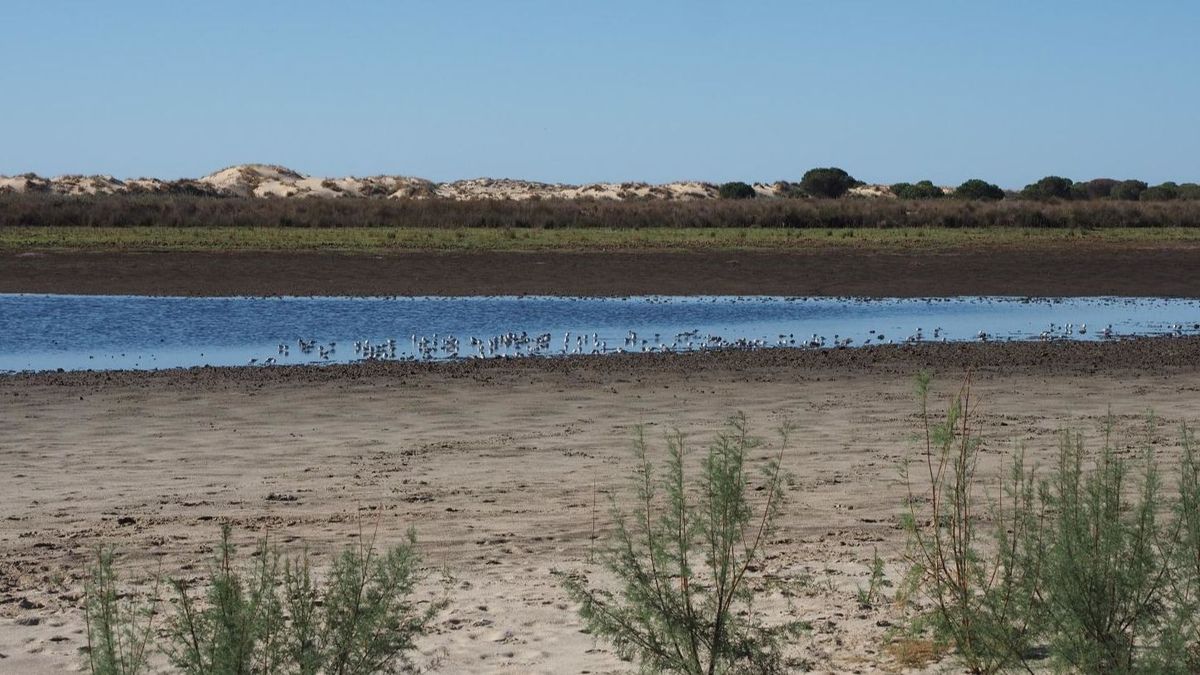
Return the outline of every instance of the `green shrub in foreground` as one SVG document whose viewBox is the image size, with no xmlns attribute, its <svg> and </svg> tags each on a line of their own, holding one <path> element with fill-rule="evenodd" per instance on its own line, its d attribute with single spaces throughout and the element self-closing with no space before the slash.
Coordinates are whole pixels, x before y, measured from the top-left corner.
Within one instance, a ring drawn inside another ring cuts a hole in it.
<svg viewBox="0 0 1200 675">
<path fill-rule="evenodd" d="M 904 474 L 909 487 L 908 509 L 902 522 L 909 536 L 908 560 L 911 565 L 905 587 L 907 599 L 924 601 L 932 608 L 916 620 L 916 630 L 930 629 L 938 642 L 954 645 L 958 658 L 971 673 L 997 673 L 1021 662 L 1040 628 L 1037 605 L 1041 514 L 1031 476 L 1025 472 L 1022 454 L 1018 453 L 1012 462 L 1001 505 L 992 510 L 991 527 L 980 526 L 980 517 L 987 508 L 975 479 L 980 440 L 973 425 L 969 383 L 952 401 L 942 422 L 934 422 L 928 407 L 928 376 L 922 375 L 918 380 L 924 461 L 922 470 L 906 464 Z M 918 470 L 929 491 L 921 495 L 913 494 L 913 477 Z"/>
<path fill-rule="evenodd" d="M 90 579 L 85 583 L 84 612 L 87 642 L 87 667 L 94 675 L 136 675 L 146 669 L 157 601 L 157 586 L 151 599 L 144 604 L 131 597 L 122 597 L 118 587 L 118 578 L 113 568 L 114 552 L 110 549 L 100 548 L 95 564 L 90 571 Z"/>
<path fill-rule="evenodd" d="M 908 470 L 909 600 L 924 605 L 911 626 L 953 646 L 957 658 L 970 673 L 992 673 L 1015 669 L 1030 670 L 1033 659 L 1048 656 L 1057 670 L 1086 673 L 1195 673 L 1200 665 L 1200 465 L 1190 433 L 1185 428 L 1178 500 L 1165 495 L 1149 439 L 1137 460 L 1126 459 L 1113 443 L 1111 419 L 1100 450 L 1088 453 L 1079 434 L 1064 433 L 1049 478 L 1037 480 L 1018 451 L 999 495 L 984 509 L 975 472 L 979 441 L 971 420 L 969 387 L 954 399 L 943 423 L 930 424 L 926 404 L 928 378 L 921 378 L 919 387 L 926 433 L 925 493 L 911 493 L 913 471 Z"/>
<path fill-rule="evenodd" d="M 564 588 L 577 603 L 588 629 L 597 637 L 612 643 L 621 657 L 637 659 L 644 671 L 701 674 L 744 672 L 779 673 L 787 668 L 780 651 L 785 639 L 796 635 L 805 627 L 799 621 L 780 626 L 765 626 L 754 611 L 754 594 L 746 574 L 766 561 L 763 545 L 771 536 L 785 496 L 780 463 L 788 432 L 785 428 L 779 453 L 765 465 L 758 487 L 753 488 L 744 463 L 760 442 L 749 435 L 744 417 L 735 417 L 707 451 L 699 477 L 691 485 L 685 476 L 686 447 L 682 433 L 669 435 L 666 470 L 658 477 L 652 467 L 643 433 L 639 428 L 635 442 L 637 465 L 634 475 L 636 506 L 630 513 L 621 510 L 614 499 L 613 512 L 616 530 L 602 560 L 622 586 L 617 592 L 591 587 L 582 575 L 565 576 Z M 754 489 L 761 497 L 757 515 L 749 497 Z"/>
<path fill-rule="evenodd" d="M 1111 428 L 1099 453 L 1087 454 L 1080 435 L 1063 433 L 1057 467 L 1043 497 L 1053 517 L 1047 520 L 1044 574 L 1039 587 L 1053 656 L 1060 666 L 1087 673 L 1153 673 L 1188 672 L 1176 660 L 1173 635 L 1181 634 L 1166 606 L 1171 584 L 1169 527 L 1159 521 L 1165 504 L 1156 466 L 1147 443 L 1141 470 L 1135 473 L 1111 444 Z"/>
<path fill-rule="evenodd" d="M 448 604 L 442 599 L 420 610 L 410 597 L 421 576 L 414 532 L 410 530 L 408 540 L 387 550 L 377 550 L 373 540 L 344 548 L 321 584 L 315 580 L 307 555 L 288 558 L 262 540 L 250 563 L 239 562 L 225 525 L 210 576 L 199 599 L 181 580 L 171 580 L 178 598 L 162 650 L 179 673 L 224 675 L 281 673 L 357 675 L 404 672 L 412 668 L 407 656 L 436 614 Z M 100 675 L 131 675 L 145 669 L 151 627 L 150 620 L 118 604 L 111 554 L 101 554 L 88 589 L 89 670 Z M 154 616 L 151 605 L 145 616 Z"/>
</svg>

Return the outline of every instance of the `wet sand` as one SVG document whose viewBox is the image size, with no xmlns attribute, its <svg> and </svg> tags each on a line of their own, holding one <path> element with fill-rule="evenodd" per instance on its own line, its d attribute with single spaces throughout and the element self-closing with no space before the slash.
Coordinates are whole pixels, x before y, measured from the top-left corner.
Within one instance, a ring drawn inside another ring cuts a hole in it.
<svg viewBox="0 0 1200 675">
<path fill-rule="evenodd" d="M 779 535 L 771 544 L 774 569 L 792 582 L 807 579 L 792 607 L 768 602 L 767 612 L 811 620 L 814 630 L 791 648 L 820 672 L 874 672 L 900 669 L 887 648 L 888 623 L 900 619 L 894 606 L 859 609 L 854 588 L 866 582 L 871 556 L 877 548 L 897 580 L 903 536 L 897 525 L 906 491 L 897 464 L 916 450 L 910 439 L 918 426 L 912 376 L 921 369 L 935 370 L 938 407 L 970 368 L 986 441 L 981 471 L 989 478 L 1014 441 L 1025 440 L 1034 458 L 1047 460 L 1064 426 L 1094 434 L 1110 407 L 1126 430 L 1140 427 L 1149 408 L 1160 417 L 1155 434 L 1167 459 L 1174 454 L 1177 424 L 1200 419 L 1200 339 L 1159 339 L 1099 344 L 972 344 L 815 351 L 779 351 L 425 364 L 375 364 L 321 368 L 205 369 L 151 373 L 64 373 L 0 377 L 0 650 L 0 672 L 62 672 L 79 666 L 82 572 L 97 544 L 117 545 L 123 573 L 200 576 L 222 521 L 234 522 L 239 543 L 266 533 L 293 552 L 307 544 L 321 561 L 364 528 L 393 543 L 414 524 L 430 566 L 446 565 L 456 576 L 451 606 L 422 644 L 418 662 L 440 664 L 439 672 L 631 672 L 635 669 L 584 633 L 552 570 L 597 571 L 588 561 L 594 493 L 599 500 L 598 527 L 607 530 L 606 496 L 624 494 L 633 425 L 644 423 L 652 440 L 676 425 L 689 433 L 698 451 L 727 415 L 741 409 L 763 436 L 787 418 L 799 428 L 784 463 L 796 477 Z M 440 591 L 432 582 L 420 591 L 424 598 Z"/>
<path fill-rule="evenodd" d="M 0 293 L 51 293 L 193 295 L 465 295 L 530 294 L 616 296 L 643 294 L 739 294 L 903 297 L 957 295 L 1074 296 L 1093 295 L 1193 297 L 1200 286 L 1200 249 L 1185 244 L 1121 245 L 1078 243 L 900 252 L 852 248 L 829 248 L 806 251 L 648 251 L 424 253 L 351 254 L 347 253 L 39 252 L 0 252 Z"/>
</svg>

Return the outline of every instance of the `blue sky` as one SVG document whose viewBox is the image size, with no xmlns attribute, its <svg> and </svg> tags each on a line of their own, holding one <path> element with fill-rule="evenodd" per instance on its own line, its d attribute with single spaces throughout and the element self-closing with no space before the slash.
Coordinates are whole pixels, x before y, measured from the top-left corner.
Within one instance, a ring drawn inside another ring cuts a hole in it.
<svg viewBox="0 0 1200 675">
<path fill-rule="evenodd" d="M 1200 181 L 1200 2 L 949 1 L 693 2 L 546 1 L 438 2 L 165 2 L 45 0 L 0 5 L 0 173 L 109 173 L 119 176 L 195 177 L 237 162 L 275 162 L 314 175 L 402 173 L 444 180 L 488 175 L 554 181 L 796 179 L 809 167 L 836 165 L 871 183 L 929 178 L 947 185 L 978 176 L 1014 188 L 1046 175 Z"/>
</svg>

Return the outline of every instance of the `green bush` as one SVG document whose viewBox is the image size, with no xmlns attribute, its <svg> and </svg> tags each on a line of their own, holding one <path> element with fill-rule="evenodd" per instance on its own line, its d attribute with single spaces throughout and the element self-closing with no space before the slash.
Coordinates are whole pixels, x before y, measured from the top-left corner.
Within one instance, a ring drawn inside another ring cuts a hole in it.
<svg viewBox="0 0 1200 675">
<path fill-rule="evenodd" d="M 746 672 L 769 673 L 784 672 L 787 666 L 780 652 L 785 639 L 797 635 L 805 626 L 799 622 L 767 627 L 753 609 L 754 592 L 746 575 L 768 562 L 763 546 L 771 537 L 784 500 L 784 478 L 779 465 L 788 439 L 785 428 L 779 452 L 767 462 L 757 485 L 753 485 L 744 464 L 759 442 L 748 434 L 745 417 L 735 417 L 706 452 L 701 473 L 692 486 L 685 478 L 686 451 L 684 437 L 678 432 L 668 437 L 668 464 L 661 478 L 654 474 L 642 430 L 638 430 L 635 442 L 637 466 L 633 476 L 635 509 L 625 513 L 614 498 L 612 509 L 616 530 L 602 559 L 621 584 L 618 591 L 593 588 L 581 574 L 564 577 L 564 589 L 580 605 L 579 612 L 592 634 L 613 644 L 620 656 L 638 660 L 644 671 L 700 674 Z M 749 496 L 757 492 L 761 496 L 757 516 Z"/>
<path fill-rule="evenodd" d="M 928 180 L 923 180 L 914 184 L 908 183 L 901 183 L 893 184 L 890 188 L 891 192 L 897 197 L 901 199 L 936 199 L 944 196 L 943 190 Z"/>
<path fill-rule="evenodd" d="M 1139 201 L 1170 201 L 1179 198 L 1179 185 L 1173 182 L 1165 182 L 1160 185 L 1149 187 L 1141 192 L 1139 196 Z"/>
<path fill-rule="evenodd" d="M 924 463 L 921 481 L 927 481 L 927 492 L 914 493 L 911 467 L 906 464 L 903 473 L 909 488 L 908 507 L 903 522 L 910 541 L 906 556 L 910 564 L 904 595 L 908 601 L 920 600 L 932 608 L 916 617 L 913 628 L 932 631 L 936 643 L 953 645 L 958 658 L 971 673 L 998 673 L 1022 662 L 1041 626 L 1037 604 L 1041 511 L 1032 477 L 1025 469 L 1022 452 L 1015 456 L 1000 504 L 991 509 L 988 528 L 979 523 L 986 510 L 975 479 L 980 440 L 973 425 L 969 382 L 952 401 L 942 422 L 934 423 L 928 408 L 928 375 L 922 375 L 918 380 Z"/>
<path fill-rule="evenodd" d="M 1088 181 L 1077 183 L 1073 186 L 1077 191 L 1081 191 L 1082 197 L 1088 199 L 1105 199 L 1110 197 L 1115 186 L 1119 184 L 1118 180 L 1107 178 L 1097 178 Z"/>
<path fill-rule="evenodd" d="M 1061 199 L 1065 200 L 1072 199 L 1074 182 L 1070 179 L 1057 176 L 1047 176 L 1027 186 L 1021 192 L 1022 198 L 1040 200 Z"/>
<path fill-rule="evenodd" d="M 150 600 L 140 604 L 135 597 L 121 595 L 119 588 L 119 580 L 113 566 L 114 556 L 112 549 L 101 548 L 97 553 L 96 561 L 90 572 L 90 578 L 85 584 L 84 608 L 87 642 L 87 668 L 95 675 L 135 675 L 147 669 L 158 597 L 157 585 Z"/>
<path fill-rule="evenodd" d="M 812 197 L 823 198 L 836 198 L 845 194 L 850 188 L 862 184 L 843 170 L 835 167 L 811 169 L 804 174 L 800 182 L 800 189 L 806 194 Z"/>
<path fill-rule="evenodd" d="M 925 430 L 924 492 L 909 494 L 905 523 L 909 538 L 909 570 L 904 599 L 918 602 L 909 628 L 954 646 L 956 658 L 972 673 L 992 673 L 1019 667 L 1032 673 L 1032 659 L 1048 655 L 1059 670 L 1086 673 L 1200 673 L 1200 463 L 1191 433 L 1185 428 L 1178 499 L 1173 502 L 1164 492 L 1148 434 L 1139 460 L 1126 459 L 1113 441 L 1111 419 L 1099 452 L 1086 452 L 1081 434 L 1064 433 L 1049 478 L 1037 480 L 1019 451 L 991 508 L 981 508 L 975 471 L 979 442 L 972 423 L 968 387 L 953 400 L 944 422 L 931 426 L 926 406 L 927 378 L 919 386 Z"/>
<path fill-rule="evenodd" d="M 960 199 L 982 200 L 991 201 L 1000 200 L 1004 198 L 1005 194 L 1002 189 L 995 185 L 979 179 L 969 179 L 963 183 L 953 192 L 953 196 Z"/>
<path fill-rule="evenodd" d="M 1057 468 L 1044 499 L 1053 517 L 1047 524 L 1044 575 L 1040 585 L 1054 658 L 1063 666 L 1086 673 L 1170 672 L 1174 656 L 1163 637 L 1179 631 L 1170 624 L 1166 605 L 1170 589 L 1170 546 L 1168 528 L 1158 521 L 1163 504 L 1158 473 L 1147 443 L 1140 475 L 1134 476 L 1127 461 L 1120 457 L 1111 441 L 1111 424 L 1100 452 L 1093 458 L 1084 450 L 1081 435 L 1064 433 Z"/>
<path fill-rule="evenodd" d="M 1181 200 L 1200 200 L 1200 184 L 1190 182 L 1181 184 L 1178 187 L 1178 198 Z"/>
<path fill-rule="evenodd" d="M 721 199 L 753 199 L 756 195 L 754 188 L 750 185 L 744 182 L 739 182 L 738 181 L 721 184 L 718 189 L 718 194 Z"/>
<path fill-rule="evenodd" d="M 344 548 L 321 584 L 315 581 L 307 555 L 288 558 L 262 540 L 248 564 L 238 561 L 228 527 L 224 525 L 210 576 L 198 598 L 183 580 L 170 581 L 176 592 L 176 606 L 161 650 L 178 672 L 194 675 L 272 673 L 360 675 L 411 671 L 408 653 L 415 648 L 414 639 L 426 632 L 432 619 L 448 604 L 443 598 L 420 610 L 410 597 L 422 577 L 415 535 L 410 529 L 407 541 L 384 551 L 377 550 L 373 540 Z M 99 675 L 131 675 L 145 669 L 153 609 L 133 611 L 118 603 L 111 554 L 102 552 L 88 584 L 87 603 L 90 672 Z"/>
<path fill-rule="evenodd" d="M 1145 191 L 1148 187 L 1146 182 L 1138 180 L 1124 180 L 1113 187 L 1110 195 L 1113 199 L 1129 201 L 1136 201 L 1140 199 L 1141 193 Z"/>
</svg>

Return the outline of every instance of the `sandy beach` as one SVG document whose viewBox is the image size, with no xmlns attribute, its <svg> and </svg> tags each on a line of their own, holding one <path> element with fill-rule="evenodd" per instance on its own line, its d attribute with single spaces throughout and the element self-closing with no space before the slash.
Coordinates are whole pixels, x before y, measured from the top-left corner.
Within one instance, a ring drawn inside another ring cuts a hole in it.
<svg viewBox="0 0 1200 675">
<path fill-rule="evenodd" d="M 1161 339 L 1099 344 L 934 345 L 853 350 L 744 352 L 441 364 L 377 364 L 336 367 L 14 375 L 0 381 L 0 672 L 47 673 L 78 669 L 84 639 L 80 597 L 84 570 L 99 544 L 119 547 L 121 571 L 133 580 L 162 574 L 193 579 L 202 575 L 221 522 L 233 523 L 237 542 L 246 546 L 265 534 L 291 552 L 308 547 L 320 564 L 336 547 L 377 531 L 380 543 L 397 541 L 414 525 L 428 566 L 452 571 L 451 605 L 422 643 L 418 661 L 441 672 L 631 672 L 636 669 L 585 634 L 553 571 L 599 572 L 589 560 L 594 496 L 599 531 L 608 531 L 607 498 L 626 494 L 634 425 L 643 424 L 654 442 L 676 426 L 689 434 L 698 452 L 728 414 L 743 410 L 762 437 L 786 419 L 798 426 L 784 462 L 795 478 L 778 538 L 770 543 L 774 571 L 803 589 L 789 606 L 775 602 L 766 611 L 811 621 L 812 631 L 789 650 L 818 672 L 894 672 L 904 669 L 887 645 L 900 611 L 888 603 L 864 611 L 854 599 L 876 549 L 887 561 L 889 578 L 899 580 L 903 535 L 897 526 L 906 492 L 897 464 L 915 452 L 914 373 L 933 368 L 938 407 L 971 369 L 985 442 L 983 474 L 993 477 L 1004 454 L 1019 440 L 1041 461 L 1054 451 L 1056 431 L 1070 427 L 1093 435 L 1110 407 L 1124 429 L 1138 429 L 1150 408 L 1160 417 L 1154 434 L 1166 458 L 1174 457 L 1177 424 L 1196 421 L 1195 393 L 1200 385 L 1200 339 Z M 420 591 L 428 599 L 443 592 L 433 578 Z"/>
</svg>

